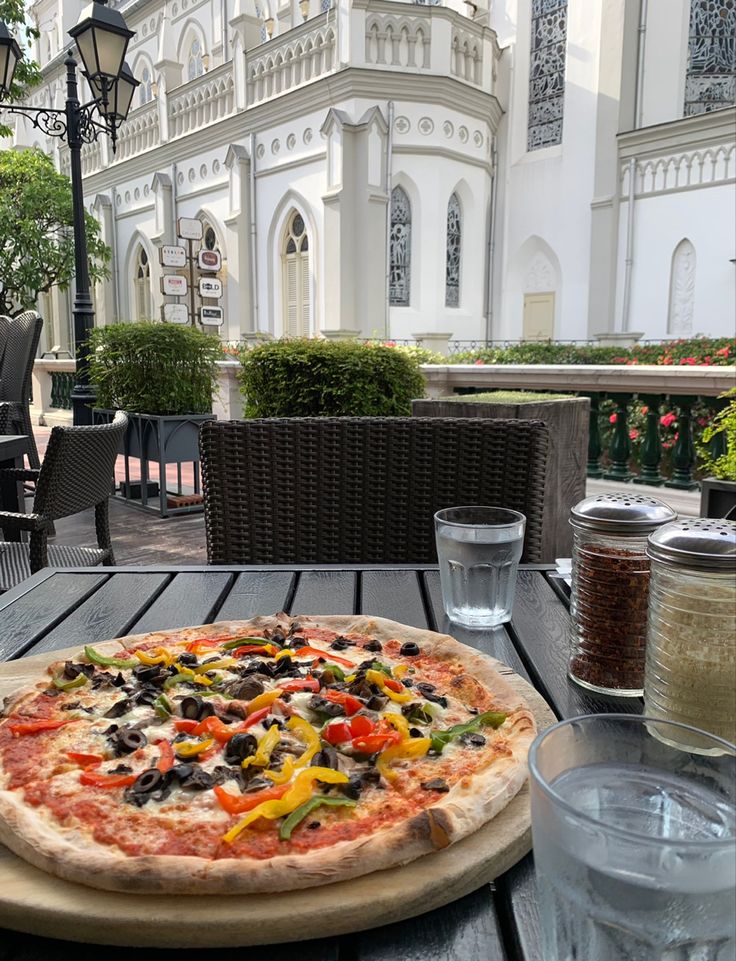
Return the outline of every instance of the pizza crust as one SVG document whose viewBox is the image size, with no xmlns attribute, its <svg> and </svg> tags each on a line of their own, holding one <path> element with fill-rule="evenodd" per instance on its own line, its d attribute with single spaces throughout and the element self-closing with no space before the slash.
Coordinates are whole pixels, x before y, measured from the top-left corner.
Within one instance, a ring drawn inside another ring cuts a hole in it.
<svg viewBox="0 0 736 961">
<path fill-rule="evenodd" d="M 0 841 L 19 856 L 39 868 L 67 880 L 107 890 L 142 893 L 193 894 L 269 893 L 329 884 L 408 863 L 471 834 L 501 811 L 520 790 L 526 779 L 526 756 L 537 729 L 531 712 L 497 670 L 495 659 L 469 648 L 450 637 L 379 618 L 360 616 L 291 617 L 281 614 L 244 621 L 229 621 L 181 630 L 129 636 L 94 646 L 97 650 L 109 652 L 143 643 L 184 639 L 193 632 L 199 637 L 239 632 L 254 632 L 278 624 L 287 630 L 292 620 L 304 626 L 325 628 L 341 633 L 364 633 L 381 640 L 414 641 L 435 658 L 457 661 L 492 694 L 496 708 L 510 715 L 504 725 L 504 739 L 510 754 L 499 756 L 489 768 L 474 775 L 467 786 L 459 782 L 437 802 L 405 822 L 380 830 L 369 837 L 340 842 L 311 852 L 278 856 L 263 860 L 247 857 L 214 860 L 193 856 L 129 856 L 96 843 L 85 830 L 78 827 L 60 828 L 49 823 L 37 809 L 25 805 L 17 793 L 0 789 Z"/>
</svg>

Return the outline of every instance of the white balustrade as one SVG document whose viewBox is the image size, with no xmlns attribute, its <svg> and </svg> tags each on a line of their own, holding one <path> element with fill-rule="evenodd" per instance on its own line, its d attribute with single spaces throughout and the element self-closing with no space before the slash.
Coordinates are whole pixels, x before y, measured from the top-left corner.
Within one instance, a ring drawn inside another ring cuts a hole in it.
<svg viewBox="0 0 736 961">
<path fill-rule="evenodd" d="M 127 121 L 121 127 L 117 145 L 116 160 L 120 161 L 143 152 L 159 145 L 160 141 L 158 104 L 155 100 L 131 112 Z"/>
<path fill-rule="evenodd" d="M 183 136 L 192 131 L 211 124 L 232 114 L 235 106 L 233 71 L 232 62 L 228 62 L 178 88 L 169 96 L 169 130 L 171 139 Z"/>
<path fill-rule="evenodd" d="M 247 69 L 248 105 L 264 101 L 332 72 L 336 65 L 336 30 L 333 24 L 327 22 L 328 13 L 324 13 L 302 25 L 289 31 L 281 37 L 276 37 L 263 46 L 264 53 L 249 58 Z"/>
</svg>

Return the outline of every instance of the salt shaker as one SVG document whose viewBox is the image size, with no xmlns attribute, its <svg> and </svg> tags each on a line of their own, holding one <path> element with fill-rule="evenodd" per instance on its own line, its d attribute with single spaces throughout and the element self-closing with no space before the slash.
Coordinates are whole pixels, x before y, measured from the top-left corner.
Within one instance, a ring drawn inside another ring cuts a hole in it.
<svg viewBox="0 0 736 961">
<path fill-rule="evenodd" d="M 654 498 L 626 492 L 589 496 L 572 508 L 570 522 L 574 530 L 573 543 L 571 607 L 572 623 L 569 674 L 578 684 L 593 691 L 624 696 L 640 696 L 643 691 L 650 562 L 646 552 L 648 535 L 662 525 L 675 520 L 676 514 L 666 504 Z"/>
<path fill-rule="evenodd" d="M 644 693 L 646 715 L 692 725 L 732 742 L 736 741 L 736 523 L 728 520 L 683 518 L 660 528 L 649 537 L 647 552 L 651 560 L 650 600 Z"/>
</svg>

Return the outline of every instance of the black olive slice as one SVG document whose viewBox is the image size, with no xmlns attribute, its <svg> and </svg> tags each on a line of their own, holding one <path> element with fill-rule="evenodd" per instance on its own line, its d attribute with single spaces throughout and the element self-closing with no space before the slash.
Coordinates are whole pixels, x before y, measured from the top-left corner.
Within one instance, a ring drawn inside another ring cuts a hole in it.
<svg viewBox="0 0 736 961">
<path fill-rule="evenodd" d="M 198 664 L 198 660 L 196 655 L 192 652 L 184 652 L 179 655 L 178 659 L 179 663 L 190 667 Z"/>
<path fill-rule="evenodd" d="M 147 793 L 156 790 L 164 785 L 164 777 L 162 773 L 155 768 L 150 768 L 141 773 L 131 787 L 133 792 L 138 793 Z"/>
<path fill-rule="evenodd" d="M 401 656 L 411 657 L 416 656 L 420 654 L 420 649 L 418 645 L 414 642 L 406 642 L 401 645 L 400 652 Z"/>
<path fill-rule="evenodd" d="M 109 718 L 114 718 L 121 717 L 129 711 L 130 707 L 130 700 L 127 698 L 123 698 L 113 704 L 103 716 Z"/>
<path fill-rule="evenodd" d="M 265 684 L 255 676 L 249 676 L 228 686 L 228 693 L 230 693 L 235 697 L 242 700 L 251 700 L 265 691 Z"/>
<path fill-rule="evenodd" d="M 129 754 L 144 746 L 148 743 L 147 738 L 144 732 L 135 728 L 128 728 L 116 732 L 112 738 L 116 755 L 119 756 Z"/>
<path fill-rule="evenodd" d="M 257 751 L 258 743 L 254 735 L 245 732 L 236 734 L 228 741 L 224 758 L 226 763 L 230 765 L 240 764 L 244 759 L 253 755 Z"/>
<path fill-rule="evenodd" d="M 351 642 L 344 638 L 338 636 L 330 645 L 330 649 L 337 651 L 342 651 L 346 650 L 350 645 L 351 647 Z"/>
<path fill-rule="evenodd" d="M 436 688 L 432 683 L 421 681 L 423 682 L 417 682 L 416 689 L 421 693 L 426 696 L 435 692 Z"/>
<path fill-rule="evenodd" d="M 133 674 L 140 683 L 145 683 L 150 681 L 160 673 L 160 669 L 159 665 L 141 665 L 133 669 Z"/>
<path fill-rule="evenodd" d="M 370 639 L 363 647 L 364 650 L 372 652 L 381 652 L 383 649 L 381 642 L 376 639 Z"/>
<path fill-rule="evenodd" d="M 332 746 L 327 746 L 316 753 L 312 759 L 310 766 L 331 768 L 338 771 L 339 767 L 337 753 Z"/>
</svg>

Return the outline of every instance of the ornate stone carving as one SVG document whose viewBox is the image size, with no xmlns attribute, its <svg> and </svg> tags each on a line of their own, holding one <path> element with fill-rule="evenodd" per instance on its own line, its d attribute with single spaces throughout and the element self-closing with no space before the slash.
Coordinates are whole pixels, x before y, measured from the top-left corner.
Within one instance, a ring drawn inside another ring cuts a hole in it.
<svg viewBox="0 0 736 961">
<path fill-rule="evenodd" d="M 672 259 L 668 321 L 668 333 L 678 336 L 688 336 L 692 334 L 693 327 L 695 280 L 695 269 L 696 263 L 694 247 L 689 240 L 683 239 L 675 249 Z"/>
<path fill-rule="evenodd" d="M 543 252 L 538 251 L 531 260 L 526 274 L 524 286 L 524 292 L 529 293 L 550 292 L 556 289 L 555 273 L 554 269 L 547 256 Z"/>
</svg>

